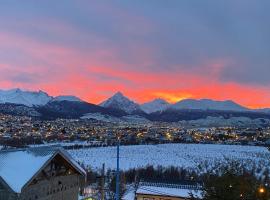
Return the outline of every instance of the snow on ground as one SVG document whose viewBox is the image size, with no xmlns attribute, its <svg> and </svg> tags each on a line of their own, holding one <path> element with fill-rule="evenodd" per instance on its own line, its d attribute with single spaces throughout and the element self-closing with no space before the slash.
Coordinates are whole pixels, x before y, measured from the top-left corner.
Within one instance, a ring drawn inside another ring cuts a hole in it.
<svg viewBox="0 0 270 200">
<path fill-rule="evenodd" d="M 120 146 L 120 169 L 127 170 L 131 168 L 143 167 L 148 165 L 152 165 L 156 166 L 161 165 L 165 167 L 173 166 L 196 170 L 196 171 L 201 172 L 211 169 L 215 164 L 228 162 L 234 160 L 238 161 L 247 168 L 252 169 L 254 165 L 258 169 L 270 168 L 270 153 L 267 149 L 263 147 L 228 145 L 191 144 L 163 144 L 159 145 L 148 145 L 126 146 Z M 116 147 L 100 147 L 96 148 L 72 150 L 68 151 L 74 158 L 76 160 L 93 169 L 97 169 L 101 168 L 103 162 L 107 168 L 115 169 L 116 163 Z M 261 171 L 257 173 L 260 175 L 263 171 Z"/>
<path fill-rule="evenodd" d="M 127 189 L 122 198 L 120 199 L 125 200 L 134 200 L 135 198 L 135 190 L 134 186 L 128 188 Z"/>
<path fill-rule="evenodd" d="M 32 144 L 27 146 L 32 147 L 38 147 L 53 146 L 58 146 L 67 147 L 77 145 L 88 145 L 90 144 L 86 141 L 76 141 L 72 142 L 55 142 L 40 144 Z"/>
</svg>

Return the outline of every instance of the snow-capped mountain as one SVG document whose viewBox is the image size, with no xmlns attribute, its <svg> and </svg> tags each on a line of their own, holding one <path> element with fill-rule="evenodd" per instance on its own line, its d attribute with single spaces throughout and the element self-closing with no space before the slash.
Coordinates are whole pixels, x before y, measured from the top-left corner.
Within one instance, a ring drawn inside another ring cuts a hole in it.
<svg viewBox="0 0 270 200">
<path fill-rule="evenodd" d="M 159 99 L 155 99 L 152 101 L 148 102 L 141 105 L 141 109 L 145 112 L 149 114 L 149 113 L 153 113 L 154 112 L 166 110 L 168 107 L 169 109 L 170 104 L 166 101 L 164 99 L 158 98 Z"/>
<path fill-rule="evenodd" d="M 131 113 L 141 110 L 139 105 L 136 103 L 132 101 L 126 97 L 120 92 L 117 92 L 116 94 L 111 97 L 107 100 L 101 103 L 100 106 L 107 108 L 112 108 L 122 110 L 130 114 Z"/>
<path fill-rule="evenodd" d="M 9 90 L 0 90 L 0 103 L 7 103 L 20 104 L 25 105 L 30 107 L 35 106 L 39 106 L 47 104 L 48 102 L 52 100 L 52 97 L 51 97 L 46 93 L 42 91 L 35 92 L 29 91 L 24 91 L 20 89 L 13 89 Z"/>
<path fill-rule="evenodd" d="M 6 103 L 19 104 L 24 105 L 29 107 L 38 106 L 43 106 L 50 102 L 69 101 L 74 102 L 74 101 L 78 102 L 82 102 L 82 100 L 75 96 L 60 96 L 54 97 L 50 96 L 45 92 L 41 91 L 35 92 L 37 91 L 28 91 L 22 90 L 17 88 L 17 89 L 4 90 L 0 90 L 0 104 Z"/>
<path fill-rule="evenodd" d="M 78 119 L 88 114 L 92 118 L 102 119 L 111 116 L 108 120 L 127 122 L 146 122 L 147 120 L 154 121 L 174 122 L 204 119 L 208 117 L 222 117 L 227 119 L 228 116 L 233 117 L 244 117 L 252 119 L 270 119 L 270 114 L 269 109 L 257 109 L 252 110 L 244 107 L 232 101 L 216 101 L 208 99 L 197 100 L 191 99 L 183 100 L 175 104 L 171 104 L 161 99 L 156 99 L 150 102 L 141 105 L 141 106 L 129 99 L 119 92 L 99 105 L 88 103 L 81 100 L 75 96 L 61 96 L 53 97 L 42 91 L 35 92 L 18 89 L 13 89 L 9 90 L 0 90 L 0 113 L 23 116 L 32 116 L 47 119 L 67 118 Z M 97 117 L 95 113 L 101 113 Z"/>
<path fill-rule="evenodd" d="M 83 101 L 79 98 L 75 96 L 65 95 L 61 96 L 57 96 L 52 99 L 52 101 L 70 101 L 81 102 Z"/>
<path fill-rule="evenodd" d="M 214 110 L 233 111 L 245 111 L 250 110 L 234 102 L 229 100 L 227 101 L 216 101 L 209 99 L 203 99 L 199 100 L 191 99 L 186 99 L 181 101 L 180 101 L 171 106 L 170 107 L 170 108 L 175 109 L 189 109 L 208 110 Z"/>
<path fill-rule="evenodd" d="M 260 109 L 256 109 L 252 111 L 258 112 L 265 113 L 270 113 L 270 108 L 264 108 Z"/>
</svg>

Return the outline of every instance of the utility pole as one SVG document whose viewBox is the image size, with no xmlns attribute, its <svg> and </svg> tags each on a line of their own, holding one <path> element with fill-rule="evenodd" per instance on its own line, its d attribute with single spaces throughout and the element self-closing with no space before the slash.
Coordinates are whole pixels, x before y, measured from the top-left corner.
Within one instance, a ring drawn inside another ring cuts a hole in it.
<svg viewBox="0 0 270 200">
<path fill-rule="evenodd" d="M 105 183 L 105 163 L 103 163 L 102 168 L 101 183 L 101 200 L 104 200 L 105 198 L 105 185 L 104 187 Z"/>
<path fill-rule="evenodd" d="M 119 189 L 120 185 L 120 179 L 119 164 L 119 151 L 120 141 L 120 137 L 118 137 L 117 142 L 117 164 L 116 179 L 116 196 L 115 200 L 119 200 L 119 196 L 120 188 Z"/>
</svg>

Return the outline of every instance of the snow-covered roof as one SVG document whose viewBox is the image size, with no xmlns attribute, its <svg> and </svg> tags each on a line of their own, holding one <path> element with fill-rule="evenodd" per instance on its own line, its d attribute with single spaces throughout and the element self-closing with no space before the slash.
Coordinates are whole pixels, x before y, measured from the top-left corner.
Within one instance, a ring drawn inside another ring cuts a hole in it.
<svg viewBox="0 0 270 200">
<path fill-rule="evenodd" d="M 81 174 L 85 175 L 85 171 L 81 168 L 79 164 L 75 162 L 67 152 L 60 148 L 52 147 L 39 147 L 37 148 L 32 148 L 16 150 L 6 150 L 0 151 L 0 176 L 8 185 L 15 193 L 20 193 L 23 187 L 39 172 L 41 168 L 45 167 L 49 161 L 59 154 L 63 157 Z"/>
<path fill-rule="evenodd" d="M 158 196 L 162 196 L 179 197 L 186 198 L 190 197 L 191 192 L 195 197 L 202 198 L 202 191 L 201 191 L 199 186 L 197 185 L 186 185 L 166 184 L 146 183 L 140 183 L 137 190 L 136 189 L 136 194 L 154 195 Z"/>
</svg>

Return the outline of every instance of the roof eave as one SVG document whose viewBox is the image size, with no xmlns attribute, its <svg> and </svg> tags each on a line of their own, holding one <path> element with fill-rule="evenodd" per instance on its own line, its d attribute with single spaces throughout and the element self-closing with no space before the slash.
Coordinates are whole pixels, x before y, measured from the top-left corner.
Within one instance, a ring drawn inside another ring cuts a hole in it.
<svg viewBox="0 0 270 200">
<path fill-rule="evenodd" d="M 86 177 L 86 173 L 85 170 L 83 170 L 80 166 L 80 168 L 73 163 L 74 162 L 76 162 L 70 158 L 66 155 L 65 154 L 63 151 L 64 150 L 58 149 L 42 166 L 31 178 L 27 181 L 21 189 L 21 190 L 29 185 L 40 172 L 51 162 L 54 157 L 55 159 L 55 156 L 59 154 L 60 155 L 70 164 L 76 169 L 79 174 L 81 174 L 84 178 Z"/>
</svg>

